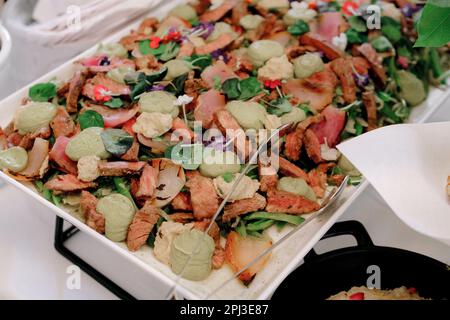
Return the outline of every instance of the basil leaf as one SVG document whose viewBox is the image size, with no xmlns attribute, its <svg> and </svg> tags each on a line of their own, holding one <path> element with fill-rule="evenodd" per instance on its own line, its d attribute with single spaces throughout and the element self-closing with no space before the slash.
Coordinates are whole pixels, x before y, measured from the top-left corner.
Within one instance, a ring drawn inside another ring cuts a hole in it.
<svg viewBox="0 0 450 320">
<path fill-rule="evenodd" d="M 299 36 L 310 31 L 309 25 L 304 21 L 303 20 L 299 20 L 295 22 L 295 24 L 289 27 L 288 27 L 287 31 L 293 35 L 295 36 Z"/>
<path fill-rule="evenodd" d="M 165 53 L 167 49 L 167 45 L 165 44 L 161 44 L 157 47 L 159 48 L 151 48 L 150 45 L 150 40 L 147 39 L 140 42 L 139 41 L 139 46 L 140 50 L 143 55 L 147 55 L 151 54 L 157 58 L 158 58 Z"/>
<path fill-rule="evenodd" d="M 228 99 L 237 99 L 240 95 L 239 82 L 240 82 L 238 78 L 233 78 L 226 80 L 222 85 L 222 90 L 226 95 Z"/>
<path fill-rule="evenodd" d="M 415 47 L 440 47 L 450 42 L 450 6 L 437 6 L 435 2 L 432 3 L 427 3 L 422 12 L 417 28 L 419 36 L 414 46 Z M 445 2 L 443 1 L 439 3 Z"/>
<path fill-rule="evenodd" d="M 271 103 L 267 109 L 268 113 L 273 114 L 271 115 L 281 116 L 286 113 L 288 113 L 292 110 L 292 106 L 288 99 L 284 97 L 283 97 L 276 100 L 274 101 L 276 102 Z"/>
<path fill-rule="evenodd" d="M 134 141 L 133 137 L 123 130 L 119 129 L 106 129 L 101 133 L 101 137 L 107 151 L 113 155 L 117 156 L 121 156 L 125 154 L 132 146 Z"/>
<path fill-rule="evenodd" d="M 93 110 L 87 110 L 79 116 L 78 121 L 80 125 L 81 130 L 83 130 L 92 127 L 99 127 L 104 128 L 104 120 L 102 116 L 97 112 Z"/>
<path fill-rule="evenodd" d="M 47 102 L 51 99 L 55 97 L 57 94 L 57 89 L 55 84 L 51 83 L 42 83 L 32 86 L 29 90 L 29 97 L 32 101 L 39 102 Z"/>
<path fill-rule="evenodd" d="M 371 41 L 371 45 L 373 46 L 376 51 L 381 52 L 385 52 L 390 50 L 393 49 L 393 45 L 391 43 L 387 38 L 383 36 L 379 36 Z"/>
<path fill-rule="evenodd" d="M 150 40 L 146 39 L 148 40 L 144 40 L 140 42 L 139 43 L 139 47 L 140 51 L 143 55 L 147 55 L 150 54 L 150 49 L 151 51 L 150 44 Z"/>
<path fill-rule="evenodd" d="M 124 105 L 122 100 L 119 98 L 115 98 L 103 104 L 106 106 L 107 106 L 112 109 L 116 109 L 120 108 Z"/>
<path fill-rule="evenodd" d="M 241 93 L 238 99 L 241 100 L 247 100 L 254 97 L 255 96 L 262 91 L 261 83 L 254 77 L 250 77 L 240 81 L 239 85 Z"/>
<path fill-rule="evenodd" d="M 385 16 L 381 18 L 381 30 L 384 36 L 385 36 L 393 43 L 395 43 L 399 41 L 402 37 L 401 31 L 401 27 L 400 23 L 389 17 Z"/>
<path fill-rule="evenodd" d="M 160 81 L 164 79 L 168 72 L 168 68 L 167 67 L 163 67 L 158 71 L 149 75 L 148 75 L 144 78 L 151 84 L 155 82 Z"/>
<path fill-rule="evenodd" d="M 188 78 L 188 73 L 186 73 L 176 78 L 166 87 L 166 91 L 170 92 L 176 95 L 176 96 L 180 95 L 184 93 L 184 89 L 185 83 Z"/>
<path fill-rule="evenodd" d="M 192 66 L 198 68 L 202 71 L 207 67 L 211 65 L 213 61 L 212 56 L 208 54 L 206 55 L 200 55 L 194 54 L 190 57 L 186 57 L 185 60 L 191 63 Z"/>
<path fill-rule="evenodd" d="M 171 42 L 166 45 L 165 44 L 164 50 L 160 56 L 159 55 L 159 59 L 165 62 L 170 60 L 174 58 L 178 55 L 180 48 L 180 46 L 174 42 Z M 160 47 L 162 46 L 161 44 Z"/>
<path fill-rule="evenodd" d="M 146 74 L 142 72 L 136 72 L 132 73 L 129 73 L 125 75 L 124 80 L 127 85 L 135 85 L 145 80 L 146 80 Z"/>
<path fill-rule="evenodd" d="M 345 33 L 347 37 L 347 40 L 349 44 L 359 44 L 367 42 L 367 38 L 368 38 L 366 34 L 362 33 L 359 32 L 354 29 L 350 28 L 352 29 L 347 30 Z"/>
<path fill-rule="evenodd" d="M 138 96 L 150 89 L 150 86 L 146 80 L 139 82 L 133 89 L 131 94 L 131 98 L 134 100 L 136 100 Z"/>
<path fill-rule="evenodd" d="M 350 27 L 358 32 L 365 32 L 368 30 L 366 24 L 365 20 L 362 17 L 358 16 L 351 16 L 348 20 Z"/>
</svg>

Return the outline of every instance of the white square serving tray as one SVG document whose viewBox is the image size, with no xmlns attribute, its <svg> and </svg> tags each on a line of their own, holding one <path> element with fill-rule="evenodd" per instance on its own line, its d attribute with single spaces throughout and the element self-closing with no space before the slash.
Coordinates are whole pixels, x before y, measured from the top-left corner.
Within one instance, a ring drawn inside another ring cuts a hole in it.
<svg viewBox="0 0 450 320">
<path fill-rule="evenodd" d="M 266 267 L 257 276 L 247 288 L 236 279 L 223 286 L 226 281 L 234 276 L 229 266 L 225 266 L 219 270 L 215 270 L 206 280 L 198 282 L 182 280 L 178 283 L 176 292 L 187 299 L 269 299 L 281 282 L 301 263 L 303 258 L 335 222 L 339 219 L 354 200 L 364 191 L 368 184 L 365 180 L 359 187 L 348 187 L 338 202 L 323 215 L 292 235 L 290 239 L 275 249 Z M 115 243 L 97 233 L 82 222 L 69 209 L 56 207 L 39 195 L 31 184 L 17 182 L 0 171 L 0 178 L 22 191 L 24 198 L 32 198 L 48 208 L 48 213 L 58 215 L 75 226 L 83 232 L 88 234 L 93 241 L 108 247 L 129 262 L 139 267 L 145 275 L 145 282 L 154 284 L 152 290 L 169 290 L 175 283 L 176 277 L 168 267 L 158 261 L 153 255 L 150 248 L 144 248 L 136 253 L 129 252 L 124 243 Z M 414 108 L 409 121 L 416 123 L 423 123 L 434 113 L 450 94 L 450 90 L 444 91 L 433 87 L 426 102 Z M 35 83 L 27 86 L 0 102 L 0 126 L 5 126 L 10 122 L 23 97 L 27 96 L 29 87 Z M 97 50 L 95 46 L 39 79 L 34 83 L 47 82 L 56 78 L 63 80 L 69 80 L 75 69 L 73 62 L 78 59 L 92 55 Z M 184 1 L 180 0 L 168 1 L 153 11 L 150 16 L 164 17 L 171 8 Z M 106 39 L 105 43 L 117 41 L 132 29 L 138 27 L 139 21 L 128 28 Z M 274 229 L 269 232 L 275 242 L 291 230 L 286 227 L 281 234 Z"/>
</svg>

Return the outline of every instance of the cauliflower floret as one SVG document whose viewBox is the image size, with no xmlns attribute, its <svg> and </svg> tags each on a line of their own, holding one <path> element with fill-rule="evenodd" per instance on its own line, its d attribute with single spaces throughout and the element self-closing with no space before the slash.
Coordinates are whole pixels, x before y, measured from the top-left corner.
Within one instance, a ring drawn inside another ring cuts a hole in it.
<svg viewBox="0 0 450 320">
<path fill-rule="evenodd" d="M 171 264 L 170 263 L 170 256 L 171 246 L 174 239 L 185 231 L 189 231 L 193 228 L 193 224 L 184 224 L 168 221 L 170 222 L 163 222 L 159 228 L 157 234 L 154 244 L 154 253 L 157 259 L 167 265 Z"/>
<path fill-rule="evenodd" d="M 382 13 L 382 17 L 383 16 L 389 17 L 395 20 L 400 22 L 402 17 L 402 12 L 392 3 L 381 2 Z"/>
<path fill-rule="evenodd" d="M 301 20 L 305 22 L 309 22 L 311 21 L 316 17 L 317 13 L 315 10 L 308 8 L 308 5 L 304 2 L 292 2 L 291 4 L 292 8 L 287 12 L 283 18 L 284 22 L 288 25 L 293 25 L 296 21 Z"/>
<path fill-rule="evenodd" d="M 165 114 L 156 112 L 150 113 L 144 112 L 138 117 L 136 123 L 132 126 L 134 133 L 139 133 L 143 135 L 148 138 L 155 138 L 160 136 L 167 132 L 171 129 L 172 125 L 172 116 L 169 114 Z"/>
<path fill-rule="evenodd" d="M 289 61 L 286 55 L 282 55 L 281 57 L 274 57 L 268 60 L 265 65 L 258 70 L 258 75 L 259 77 L 271 80 L 277 80 L 288 79 L 293 78 L 294 74 L 294 67 Z"/>
<path fill-rule="evenodd" d="M 95 156 L 85 156 L 80 158 L 77 165 L 78 169 L 78 179 L 85 182 L 91 182 L 97 179 L 100 175 L 99 169 L 98 166 L 101 159 L 98 157 L 94 155 Z"/>
<path fill-rule="evenodd" d="M 237 200 L 248 199 L 253 198 L 256 192 L 259 190 L 260 184 L 257 180 L 254 180 L 247 176 L 244 176 L 236 188 L 231 195 L 228 201 L 233 202 Z M 234 183 L 239 176 L 239 174 L 234 174 L 233 179 L 229 182 L 225 181 L 223 176 L 218 177 L 213 180 L 214 186 L 219 197 L 225 198 L 232 188 Z"/>
</svg>

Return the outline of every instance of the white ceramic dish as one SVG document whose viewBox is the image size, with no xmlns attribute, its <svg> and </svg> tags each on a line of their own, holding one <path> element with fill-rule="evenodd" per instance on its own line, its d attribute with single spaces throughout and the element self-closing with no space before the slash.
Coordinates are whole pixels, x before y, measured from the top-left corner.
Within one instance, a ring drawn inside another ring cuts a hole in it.
<svg viewBox="0 0 450 320">
<path fill-rule="evenodd" d="M 300 264 L 304 256 L 345 211 L 350 205 L 367 186 L 368 182 L 364 182 L 358 187 L 349 187 L 338 202 L 330 210 L 317 220 L 312 222 L 299 232 L 292 235 L 290 239 L 282 245 L 275 249 L 269 262 L 263 271 L 259 273 L 249 287 L 245 287 L 237 280 L 232 281 L 217 291 L 216 289 L 222 286 L 224 282 L 233 276 L 232 271 L 226 266 L 219 270 L 213 272 L 207 280 L 199 282 L 194 282 L 182 280 L 177 288 L 179 294 L 188 299 L 204 299 L 208 297 L 218 299 L 268 299 L 286 276 Z M 150 248 L 145 248 L 134 254 L 128 251 L 125 245 L 112 242 L 87 226 L 68 211 L 53 205 L 38 194 L 31 185 L 20 183 L 0 172 L 0 178 L 2 178 L 48 208 L 50 214 L 56 214 L 71 223 L 97 241 L 117 252 L 124 258 L 142 268 L 149 277 L 142 281 L 153 284 L 151 290 L 158 288 L 168 288 L 172 286 L 176 277 L 167 266 L 162 264 L 154 258 Z M 433 88 L 427 101 L 413 110 L 410 121 L 418 123 L 426 121 L 450 93 Z M 0 104 L 0 125 L 5 127 L 11 119 L 22 98 L 26 95 L 31 84 L 4 100 Z M 97 47 L 93 47 L 35 82 L 46 82 L 54 78 L 69 79 L 74 71 L 73 61 L 93 54 Z M 177 0 L 164 5 L 154 11 L 152 15 L 162 17 L 175 5 L 184 1 Z M 105 40 L 104 42 L 116 41 L 121 37 L 129 32 L 129 28 Z M 271 229 L 271 235 L 275 242 L 282 235 Z M 138 22 L 130 28 L 136 28 Z M 284 230 L 283 234 L 288 232 L 290 230 Z M 211 292 L 216 293 L 210 297 Z"/>
</svg>

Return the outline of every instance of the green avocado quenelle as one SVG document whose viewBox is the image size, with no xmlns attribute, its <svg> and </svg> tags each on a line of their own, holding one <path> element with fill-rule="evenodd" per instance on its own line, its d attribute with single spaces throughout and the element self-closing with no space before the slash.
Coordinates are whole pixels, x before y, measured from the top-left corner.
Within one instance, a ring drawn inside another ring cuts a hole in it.
<svg viewBox="0 0 450 320">
<path fill-rule="evenodd" d="M 150 92 L 142 94 L 139 100 L 139 104 L 141 113 L 145 112 L 150 113 L 154 113 L 159 112 L 157 113 L 171 114 L 172 118 L 176 118 L 179 113 L 179 108 L 175 104 L 177 99 L 174 95 L 164 91 L 153 91 L 155 92 Z"/>
<path fill-rule="evenodd" d="M 316 195 L 315 194 L 311 187 L 307 184 L 305 180 L 300 178 L 286 177 L 284 177 L 279 180 L 277 187 L 280 190 L 289 192 L 297 194 L 306 198 L 312 201 L 317 201 Z"/>
<path fill-rule="evenodd" d="M 0 151 L 0 169 L 7 169 L 13 172 L 19 172 L 25 169 L 27 165 L 28 161 L 28 153 L 24 148 L 20 147 L 14 147 L 6 150 Z"/>
<path fill-rule="evenodd" d="M 172 270 L 175 274 L 180 274 L 183 278 L 194 281 L 198 281 L 206 279 L 212 271 L 212 257 L 215 247 L 214 240 L 208 235 L 196 229 L 192 229 L 184 232 L 175 238 L 171 245 L 170 256 L 170 262 Z"/>
<path fill-rule="evenodd" d="M 71 139 L 66 148 L 66 153 L 69 158 L 74 161 L 79 161 L 81 157 L 88 156 L 97 156 L 102 159 L 106 159 L 110 157 L 110 155 L 107 151 L 103 142 L 101 135 L 104 129 L 99 127 L 91 127 L 84 130 L 77 135 L 72 139 Z"/>
<path fill-rule="evenodd" d="M 57 111 L 57 107 L 53 104 L 46 102 L 31 102 L 19 110 L 16 116 L 15 123 L 16 128 L 19 130 L 19 134 L 24 135 L 28 133 L 33 133 L 40 129 L 47 127 L 56 115 Z"/>
<path fill-rule="evenodd" d="M 125 240 L 128 232 L 128 228 L 132 221 L 135 214 L 136 210 L 132 202 L 126 197 L 120 194 L 112 194 L 99 200 L 96 209 L 100 213 L 105 217 L 105 234 L 108 239 L 117 242 L 121 242 Z"/>
</svg>

